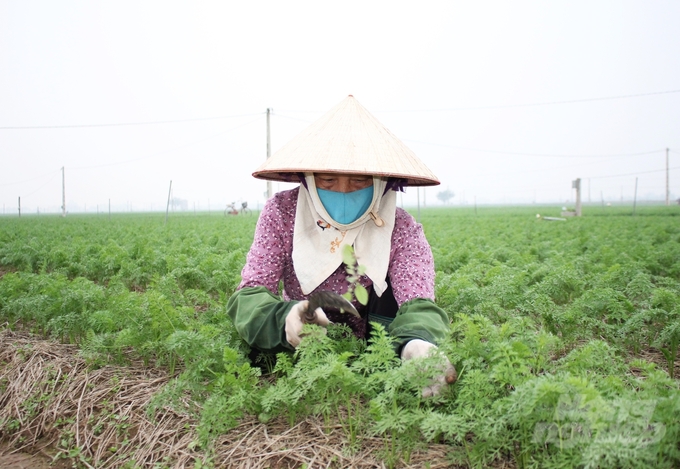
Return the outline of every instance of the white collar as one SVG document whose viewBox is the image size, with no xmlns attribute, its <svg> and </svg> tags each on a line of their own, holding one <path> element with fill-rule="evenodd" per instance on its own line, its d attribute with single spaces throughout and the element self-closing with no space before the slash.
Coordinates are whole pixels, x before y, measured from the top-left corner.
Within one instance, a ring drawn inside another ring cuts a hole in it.
<svg viewBox="0 0 680 469">
<path fill-rule="evenodd" d="M 329 277 L 342 263 L 342 247 L 348 244 L 353 246 L 359 264 L 365 266 L 367 275 L 372 281 L 376 292 L 380 297 L 387 287 L 386 281 L 391 245 L 391 237 L 395 222 L 396 202 L 396 193 L 391 190 L 384 194 L 387 181 L 374 176 L 374 190 L 373 199 L 369 208 L 359 219 L 349 224 L 341 224 L 332 219 L 323 206 L 317 194 L 313 175 L 309 174 L 304 177 L 308 190 L 301 186 L 299 191 L 293 239 L 293 265 L 303 293 L 308 295 Z"/>
</svg>

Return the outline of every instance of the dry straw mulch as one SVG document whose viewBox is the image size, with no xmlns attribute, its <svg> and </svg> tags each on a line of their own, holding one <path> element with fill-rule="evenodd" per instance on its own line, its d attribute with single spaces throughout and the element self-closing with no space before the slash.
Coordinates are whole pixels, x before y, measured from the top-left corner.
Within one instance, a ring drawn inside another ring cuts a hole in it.
<svg viewBox="0 0 680 469">
<path fill-rule="evenodd" d="M 145 411 L 151 399 L 172 377 L 158 369 L 137 365 L 91 369 L 79 355 L 76 347 L 37 338 L 26 333 L 0 330 L 0 453 L 50 454 L 57 461 L 65 457 L 79 467 L 113 468 L 126 467 L 152 468 L 171 467 L 193 467 L 199 461 L 209 466 L 257 469 L 264 468 L 333 467 L 375 468 L 385 466 L 381 458 L 386 442 L 381 438 L 363 438 L 353 451 L 349 451 L 344 432 L 338 427 L 329 428 L 315 418 L 309 418 L 291 427 L 281 420 L 263 425 L 253 418 L 247 419 L 236 428 L 218 438 L 208 455 L 196 449 L 195 418 L 175 409 L 160 409 L 152 420 Z M 452 448 L 445 445 L 432 445 L 411 454 L 408 463 L 401 461 L 398 467 L 451 467 L 447 457 Z"/>
<path fill-rule="evenodd" d="M 158 370 L 142 366 L 120 367 L 108 367 L 92 370 L 78 354 L 76 347 L 38 339 L 27 334 L 5 330 L 0 333 L 0 389 L 4 388 L 0 400 L 0 440 L 8 442 L 15 451 L 40 450 L 72 457 L 82 465 L 100 468 L 119 467 L 129 460 L 142 467 L 150 466 L 170 455 L 183 465 L 194 456 L 186 451 L 192 439 L 191 433 L 183 428 L 186 423 L 191 427 L 194 423 L 191 419 L 167 409 L 159 413 L 154 422 L 146 416 L 145 409 L 153 395 L 170 379 Z"/>
</svg>

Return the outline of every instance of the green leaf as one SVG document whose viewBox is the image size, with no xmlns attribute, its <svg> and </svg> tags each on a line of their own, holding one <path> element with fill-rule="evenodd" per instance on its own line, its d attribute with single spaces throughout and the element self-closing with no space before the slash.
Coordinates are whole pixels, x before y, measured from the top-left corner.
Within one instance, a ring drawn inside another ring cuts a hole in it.
<svg viewBox="0 0 680 469">
<path fill-rule="evenodd" d="M 368 293 L 366 289 L 366 288 L 359 284 L 356 284 L 354 292 L 357 300 L 360 304 L 365 305 L 368 303 Z"/>
<path fill-rule="evenodd" d="M 354 252 L 352 245 L 346 245 L 343 247 L 342 254 L 343 261 L 346 265 L 350 266 L 353 266 L 356 262 Z"/>
<path fill-rule="evenodd" d="M 223 361 L 224 365 L 228 367 L 231 366 L 235 366 L 239 358 L 239 355 L 237 351 L 229 347 L 224 347 L 223 352 Z"/>
</svg>

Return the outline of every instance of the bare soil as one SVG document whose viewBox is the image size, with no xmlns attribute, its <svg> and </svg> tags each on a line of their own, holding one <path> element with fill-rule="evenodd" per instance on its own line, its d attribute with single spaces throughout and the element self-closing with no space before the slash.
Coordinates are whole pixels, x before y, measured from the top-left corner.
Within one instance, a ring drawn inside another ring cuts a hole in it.
<svg viewBox="0 0 680 469">
<path fill-rule="evenodd" d="M 34 454 L 25 453 L 25 452 L 12 453 L 11 448 L 7 448 L 5 444 L 0 447 L 0 468 L 9 469 L 52 469 L 57 466 L 50 466 L 51 459 L 48 455 L 43 455 L 38 453 Z"/>
<path fill-rule="evenodd" d="M 637 354 L 631 355 L 628 361 L 630 362 L 634 359 L 639 359 L 656 364 L 659 370 L 669 371 L 668 363 L 661 351 L 653 348 L 648 348 L 639 351 Z M 676 360 L 674 363 L 673 373 L 676 380 L 680 380 L 680 360 Z"/>
</svg>

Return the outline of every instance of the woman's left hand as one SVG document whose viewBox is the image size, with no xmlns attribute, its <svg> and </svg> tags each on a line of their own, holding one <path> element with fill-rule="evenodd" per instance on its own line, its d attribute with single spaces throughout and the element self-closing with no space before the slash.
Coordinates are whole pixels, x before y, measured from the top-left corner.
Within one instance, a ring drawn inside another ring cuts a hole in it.
<svg viewBox="0 0 680 469">
<path fill-rule="evenodd" d="M 443 356 L 444 362 L 442 366 L 442 373 L 435 378 L 433 382 L 422 390 L 422 397 L 428 397 L 439 395 L 443 387 L 456 381 L 457 375 L 455 368 L 447 358 Z M 433 344 L 420 339 L 413 339 L 406 344 L 402 349 L 401 358 L 404 361 L 416 358 L 422 358 L 435 355 L 439 352 L 437 346 Z"/>
</svg>

